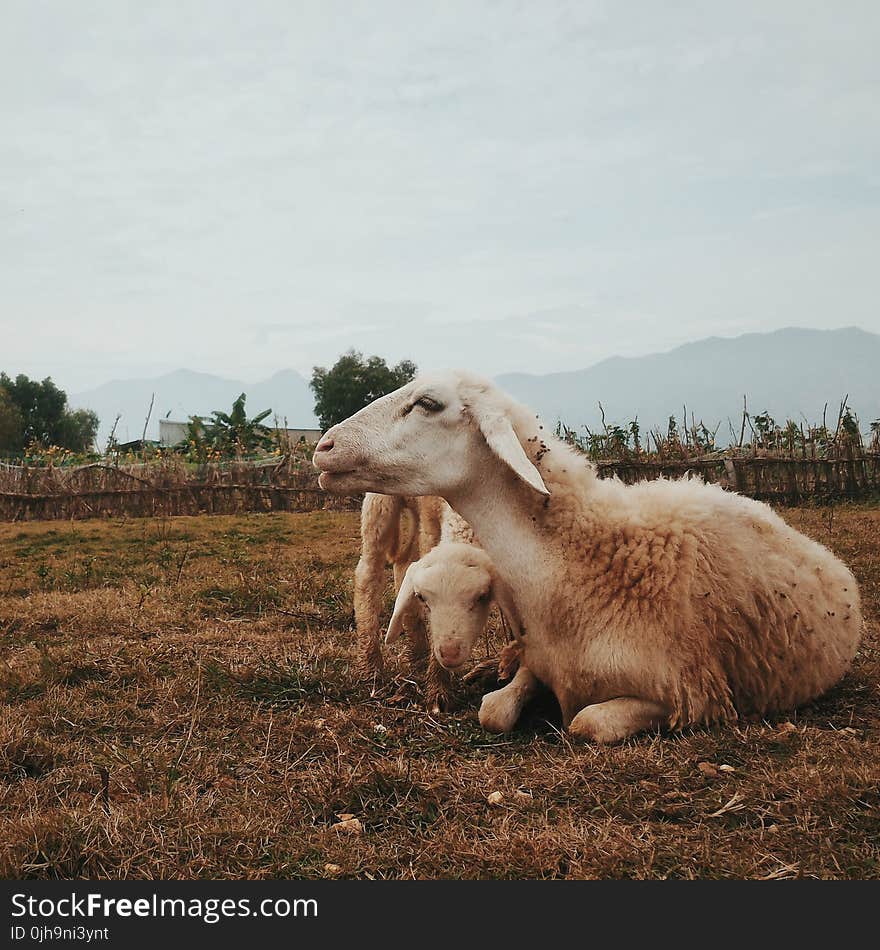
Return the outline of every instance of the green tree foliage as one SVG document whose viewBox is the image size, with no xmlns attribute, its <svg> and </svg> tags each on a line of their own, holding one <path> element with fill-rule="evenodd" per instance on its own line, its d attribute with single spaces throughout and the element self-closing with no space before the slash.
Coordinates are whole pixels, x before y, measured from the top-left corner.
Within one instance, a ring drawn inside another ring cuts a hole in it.
<svg viewBox="0 0 880 950">
<path fill-rule="evenodd" d="M 23 446 L 23 419 L 20 411 L 4 388 L 0 387 L 0 451 L 19 451 Z"/>
<path fill-rule="evenodd" d="M 198 416 L 190 417 L 187 438 L 192 454 L 202 462 L 212 455 L 243 457 L 268 447 L 272 439 L 272 430 L 261 423 L 271 414 L 271 409 L 264 410 L 252 418 L 248 418 L 246 408 L 246 394 L 242 394 L 234 401 L 231 412 L 214 411 L 209 422 Z"/>
<path fill-rule="evenodd" d="M 347 418 L 374 400 L 399 388 L 414 378 L 418 368 L 412 361 L 404 360 L 390 368 L 382 357 L 374 356 L 364 359 L 362 354 L 354 350 L 350 350 L 339 358 L 332 368 L 314 367 L 310 387 L 315 395 L 315 412 L 319 419 L 321 427 L 325 429 Z"/>
<path fill-rule="evenodd" d="M 97 432 L 99 421 L 97 415 L 89 410 L 68 410 L 66 393 L 55 385 L 49 377 L 40 382 L 19 374 L 13 379 L 4 373 L 0 373 L 0 390 L 5 396 L 4 405 L 11 405 L 15 410 L 6 410 L 6 430 L 11 433 L 9 442 L 0 442 L 3 448 L 19 450 L 35 443 L 44 447 L 57 446 L 76 452 L 88 451 L 93 445 Z M 16 411 L 18 415 L 18 426 L 8 420 L 14 417 Z"/>
<path fill-rule="evenodd" d="M 55 443 L 76 453 L 84 453 L 90 451 L 94 446 L 99 426 L 99 417 L 93 410 L 79 409 L 65 412 L 59 423 L 57 432 L 58 438 Z"/>
<path fill-rule="evenodd" d="M 861 437 L 858 419 L 854 412 L 848 407 L 844 406 L 840 419 L 840 429 L 847 439 L 857 444 L 861 443 Z"/>
<path fill-rule="evenodd" d="M 17 375 L 14 380 L 2 372 L 0 376 L 0 388 L 4 389 L 21 414 L 23 422 L 22 436 L 24 444 L 37 443 L 47 446 L 60 444 L 57 438 L 59 425 L 67 407 L 67 395 L 55 385 L 51 378 L 46 378 L 41 382 L 33 380 L 22 374 Z"/>
</svg>

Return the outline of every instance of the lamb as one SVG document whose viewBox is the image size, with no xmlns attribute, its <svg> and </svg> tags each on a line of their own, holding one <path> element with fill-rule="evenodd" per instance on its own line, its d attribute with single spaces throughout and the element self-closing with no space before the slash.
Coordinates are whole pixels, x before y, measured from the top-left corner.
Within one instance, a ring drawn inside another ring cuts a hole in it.
<svg viewBox="0 0 880 950">
<path fill-rule="evenodd" d="M 429 639 L 434 658 L 441 667 L 451 671 L 460 669 L 470 657 L 474 645 L 487 627 L 490 609 L 494 601 L 515 629 L 515 613 L 510 592 L 498 576 L 489 558 L 483 550 L 469 541 L 441 540 L 441 543 L 409 567 L 400 588 L 385 643 L 392 643 L 397 639 L 407 618 L 417 610 L 424 614 L 429 628 Z M 466 536 L 472 534 L 468 525 L 462 521 L 459 531 Z"/>
<path fill-rule="evenodd" d="M 512 595 L 521 633 L 522 663 L 512 683 L 484 698 L 479 717 L 487 729 L 511 729 L 523 698 L 543 682 L 559 700 L 564 725 L 573 736 L 614 743 L 643 730 L 731 720 L 742 714 L 766 714 L 802 705 L 830 689 L 845 674 L 858 649 L 862 626 L 859 592 L 851 571 L 824 547 L 795 531 L 766 505 L 694 480 L 660 480 L 628 486 L 614 479 L 599 480 L 593 467 L 544 430 L 537 417 L 489 382 L 463 371 L 421 376 L 327 431 L 313 455 L 323 489 L 339 493 L 367 490 L 398 494 L 439 494 L 468 522 Z"/>
</svg>

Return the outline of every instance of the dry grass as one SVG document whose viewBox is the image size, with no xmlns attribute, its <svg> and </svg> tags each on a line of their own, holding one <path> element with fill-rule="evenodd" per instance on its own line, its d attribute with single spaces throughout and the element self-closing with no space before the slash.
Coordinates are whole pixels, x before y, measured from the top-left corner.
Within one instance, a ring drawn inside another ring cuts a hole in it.
<svg viewBox="0 0 880 950">
<path fill-rule="evenodd" d="M 554 727 L 552 706 L 535 707 L 525 725 L 510 737 L 487 736 L 475 721 L 480 689 L 462 690 L 458 714 L 431 718 L 414 704 L 412 687 L 400 677 L 375 694 L 353 671 L 351 577 L 357 553 L 357 515 L 325 512 L 124 522 L 0 525 L 0 875 L 6 877 L 501 877 L 505 878 L 608 877 L 880 877 L 880 718 L 878 638 L 880 611 L 880 509 L 837 508 L 787 511 L 788 520 L 841 553 L 860 578 L 868 617 L 868 635 L 853 672 L 831 696 L 784 719 L 662 737 L 646 736 L 611 749 L 572 744 Z M 333 828 L 342 814 L 362 822 L 362 834 Z"/>
</svg>

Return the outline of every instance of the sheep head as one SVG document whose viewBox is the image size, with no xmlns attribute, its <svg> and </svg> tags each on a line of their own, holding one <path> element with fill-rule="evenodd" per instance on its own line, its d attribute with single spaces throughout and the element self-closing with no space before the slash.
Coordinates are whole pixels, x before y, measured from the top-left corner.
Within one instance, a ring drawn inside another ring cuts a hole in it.
<svg viewBox="0 0 880 950">
<path fill-rule="evenodd" d="M 438 662 L 448 670 L 458 669 L 467 661 L 477 640 L 485 630 L 492 602 L 506 600 L 496 576 L 490 560 L 483 550 L 472 545 L 458 542 L 443 542 L 408 568 L 400 588 L 385 642 L 389 644 L 399 637 L 406 619 L 416 610 L 422 610 L 428 619 L 431 647 Z"/>
<path fill-rule="evenodd" d="M 342 495 L 366 491 L 400 495 L 450 495 L 464 489 L 476 479 L 487 478 L 487 452 L 542 496 L 549 493 L 540 475 L 521 446 L 508 416 L 509 398 L 489 382 L 456 370 L 424 375 L 392 393 L 377 400 L 326 432 L 315 449 L 314 464 L 322 472 L 318 482 L 325 490 Z"/>
</svg>

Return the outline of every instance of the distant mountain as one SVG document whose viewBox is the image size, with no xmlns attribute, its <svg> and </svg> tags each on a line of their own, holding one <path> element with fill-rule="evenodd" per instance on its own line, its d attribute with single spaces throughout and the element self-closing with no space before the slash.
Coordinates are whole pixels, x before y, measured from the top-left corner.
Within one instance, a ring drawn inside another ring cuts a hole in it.
<svg viewBox="0 0 880 950">
<path fill-rule="evenodd" d="M 122 442 L 141 438 L 152 393 L 155 393 L 155 402 L 147 432 L 147 438 L 158 438 L 159 420 L 164 417 L 184 421 L 192 415 L 208 416 L 214 410 L 229 411 L 233 401 L 242 391 L 247 394 L 247 409 L 250 416 L 270 408 L 283 424 L 285 417 L 290 428 L 312 428 L 318 425 L 313 409 L 314 398 L 305 379 L 294 370 L 282 370 L 263 382 L 254 384 L 186 370 L 178 370 L 156 378 L 112 381 L 91 390 L 70 395 L 69 400 L 73 408 L 90 408 L 97 412 L 101 423 L 98 438 L 99 446 L 105 445 L 117 414 L 121 415 L 115 436 Z"/>
<path fill-rule="evenodd" d="M 728 419 L 739 433 L 744 394 L 752 415 L 767 410 L 778 422 L 787 419 L 819 421 L 827 401 L 829 424 L 836 423 L 840 399 L 849 394 L 848 404 L 858 413 L 863 429 L 880 417 L 880 336 L 853 327 L 829 331 L 790 328 L 768 333 L 752 333 L 733 338 L 709 338 L 662 353 L 639 358 L 612 358 L 580 371 L 543 375 L 509 374 L 498 377 L 498 384 L 518 399 L 537 410 L 550 425 L 561 419 L 572 428 L 586 425 L 593 429 L 602 423 L 597 402 L 603 403 L 607 422 L 623 423 L 637 416 L 643 431 L 660 425 L 664 430 L 670 414 L 681 420 L 683 405 L 712 430 L 720 423 L 718 442 L 729 440 Z"/>
<path fill-rule="evenodd" d="M 744 394 L 752 415 L 766 410 L 779 421 L 805 416 L 811 422 L 819 421 L 827 401 L 829 423 L 835 422 L 840 400 L 849 393 L 849 405 L 858 413 L 864 429 L 880 415 L 880 336 L 855 328 L 825 331 L 790 328 L 768 333 L 753 333 L 734 338 L 710 338 L 681 346 L 669 352 L 637 358 L 611 358 L 579 371 L 542 375 L 508 374 L 497 377 L 500 386 L 537 411 L 553 426 L 561 418 L 569 427 L 600 426 L 599 401 L 604 407 L 608 423 L 624 423 L 637 416 L 644 431 L 656 426 L 665 427 L 670 414 L 681 420 L 683 404 L 711 429 L 720 424 L 718 439 L 723 442 L 729 437 L 728 418 L 738 433 Z M 238 394 L 245 391 L 250 415 L 268 408 L 291 427 L 317 427 L 313 396 L 304 377 L 292 370 L 280 371 L 266 381 L 253 384 L 183 369 L 151 379 L 118 380 L 69 396 L 72 408 L 93 408 L 100 417 L 99 445 L 105 444 L 117 413 L 121 414 L 116 436 L 122 441 L 140 438 L 152 392 L 157 394 L 147 437 L 158 438 L 158 419 L 168 416 L 179 421 L 219 409 L 228 410 Z"/>
</svg>

